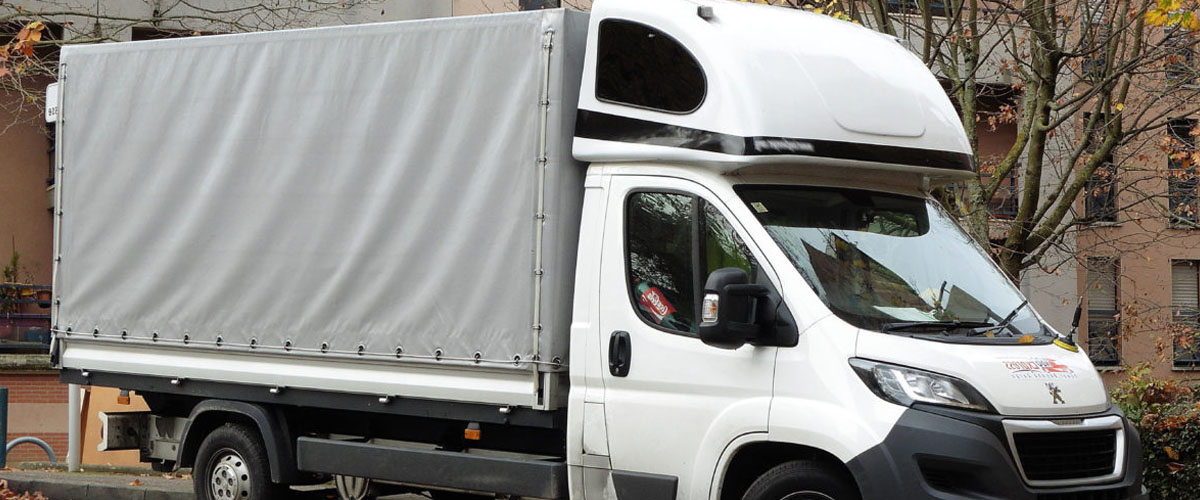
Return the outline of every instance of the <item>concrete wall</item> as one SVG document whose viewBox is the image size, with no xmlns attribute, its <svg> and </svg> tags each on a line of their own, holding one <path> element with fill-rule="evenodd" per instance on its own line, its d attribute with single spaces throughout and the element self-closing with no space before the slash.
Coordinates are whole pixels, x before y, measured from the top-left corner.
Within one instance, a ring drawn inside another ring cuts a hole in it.
<svg viewBox="0 0 1200 500">
<path fill-rule="evenodd" d="M 1080 294 L 1074 278 L 1079 272 L 1076 260 L 1078 251 L 1074 233 L 1067 233 L 1058 248 L 1046 252 L 1041 261 L 1041 267 L 1028 268 L 1022 274 L 1021 289 L 1030 300 L 1031 304 L 1054 329 L 1064 333 L 1068 332 Z M 1041 193 L 1045 196 L 1057 189 L 1059 180 L 1074 173 L 1074 166 L 1067 161 L 1076 143 L 1078 131 L 1074 129 L 1075 121 L 1069 121 L 1058 128 L 1053 136 L 1049 139 L 1044 157 Z M 1069 213 L 1063 222 L 1070 223 L 1075 216 Z"/>
<path fill-rule="evenodd" d="M 37 284 L 49 284 L 51 280 L 52 262 L 52 218 L 49 209 L 46 179 L 50 171 L 50 162 L 47 152 L 51 145 L 38 106 L 26 105 L 17 113 L 9 112 L 15 106 L 0 106 L 0 169 L 0 267 L 7 265 L 14 248 L 20 255 L 20 281 L 31 281 Z M 11 103 L 21 103 L 20 96 L 10 93 L 0 93 L 0 98 Z M 47 313 L 34 307 L 23 306 L 22 313 Z"/>
</svg>

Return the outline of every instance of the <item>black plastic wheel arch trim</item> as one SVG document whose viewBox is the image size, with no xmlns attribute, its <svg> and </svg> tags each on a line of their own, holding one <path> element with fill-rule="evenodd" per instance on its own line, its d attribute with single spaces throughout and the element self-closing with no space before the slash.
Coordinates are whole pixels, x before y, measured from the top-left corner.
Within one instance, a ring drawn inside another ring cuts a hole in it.
<svg viewBox="0 0 1200 500">
<path fill-rule="evenodd" d="M 192 411 L 184 428 L 180 446 L 176 460 L 181 467 L 193 466 L 196 454 L 206 435 L 191 435 L 193 425 L 203 417 L 218 418 L 214 413 L 235 414 L 245 416 L 254 422 L 261 437 L 268 457 L 271 480 L 276 483 L 288 484 L 296 482 L 300 476 L 296 467 L 295 455 L 285 420 L 278 418 L 263 406 L 239 401 L 209 399 L 201 402 Z"/>
<path fill-rule="evenodd" d="M 975 172 L 975 160 L 972 155 L 958 152 L 875 144 L 816 139 L 764 136 L 741 136 L 697 129 L 580 109 L 577 114 L 575 136 L 581 138 L 663 146 L 713 152 L 739 156 L 791 155 L 909 165 L 955 171 Z"/>
<path fill-rule="evenodd" d="M 616 495 L 619 500 L 670 500 L 676 498 L 678 478 L 673 476 L 618 470 L 613 470 L 611 474 Z"/>
</svg>

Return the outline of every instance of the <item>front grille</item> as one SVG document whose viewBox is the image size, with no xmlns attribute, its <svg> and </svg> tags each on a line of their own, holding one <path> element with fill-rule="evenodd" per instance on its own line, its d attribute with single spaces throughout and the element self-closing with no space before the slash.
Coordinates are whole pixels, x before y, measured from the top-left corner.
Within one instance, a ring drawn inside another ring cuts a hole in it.
<svg viewBox="0 0 1200 500">
<path fill-rule="evenodd" d="M 1037 495 L 1037 500 L 1125 500 L 1127 497 L 1123 488 L 1109 488 L 1111 489 L 1080 491 L 1076 492 L 1058 493 L 1049 493 Z"/>
<path fill-rule="evenodd" d="M 1028 480 L 1034 481 L 1083 479 L 1113 474 L 1117 450 L 1116 429 L 1094 430 L 1057 432 L 1019 432 L 1012 435 L 1017 457 Z"/>
</svg>

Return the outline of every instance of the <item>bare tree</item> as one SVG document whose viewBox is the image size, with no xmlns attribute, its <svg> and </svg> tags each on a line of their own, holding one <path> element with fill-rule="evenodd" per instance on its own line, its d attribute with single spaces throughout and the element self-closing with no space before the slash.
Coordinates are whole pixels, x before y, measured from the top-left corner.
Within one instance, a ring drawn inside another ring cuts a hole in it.
<svg viewBox="0 0 1200 500">
<path fill-rule="evenodd" d="M 11 97 L 0 101 L 0 105 L 14 117 L 35 116 L 44 106 L 44 87 L 56 74 L 58 49 L 64 45 L 129 40 L 132 29 L 152 38 L 261 31 L 345 23 L 357 20 L 363 11 L 375 11 L 383 0 L 273 0 L 253 2 L 230 0 L 130 0 L 121 2 L 85 0 L 37 0 L 19 3 L 0 0 L 0 41 L 8 42 L 0 46 L 0 92 Z"/>
</svg>

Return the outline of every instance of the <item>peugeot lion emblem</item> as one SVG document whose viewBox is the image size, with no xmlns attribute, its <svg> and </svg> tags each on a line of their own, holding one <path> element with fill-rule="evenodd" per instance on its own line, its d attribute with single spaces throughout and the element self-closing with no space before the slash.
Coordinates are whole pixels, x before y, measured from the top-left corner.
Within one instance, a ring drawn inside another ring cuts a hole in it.
<svg viewBox="0 0 1200 500">
<path fill-rule="evenodd" d="M 1046 387 L 1048 388 L 1049 392 L 1052 397 L 1052 404 L 1065 404 L 1065 402 L 1061 395 L 1061 392 L 1057 385 L 1053 383 L 1045 383 Z"/>
</svg>

